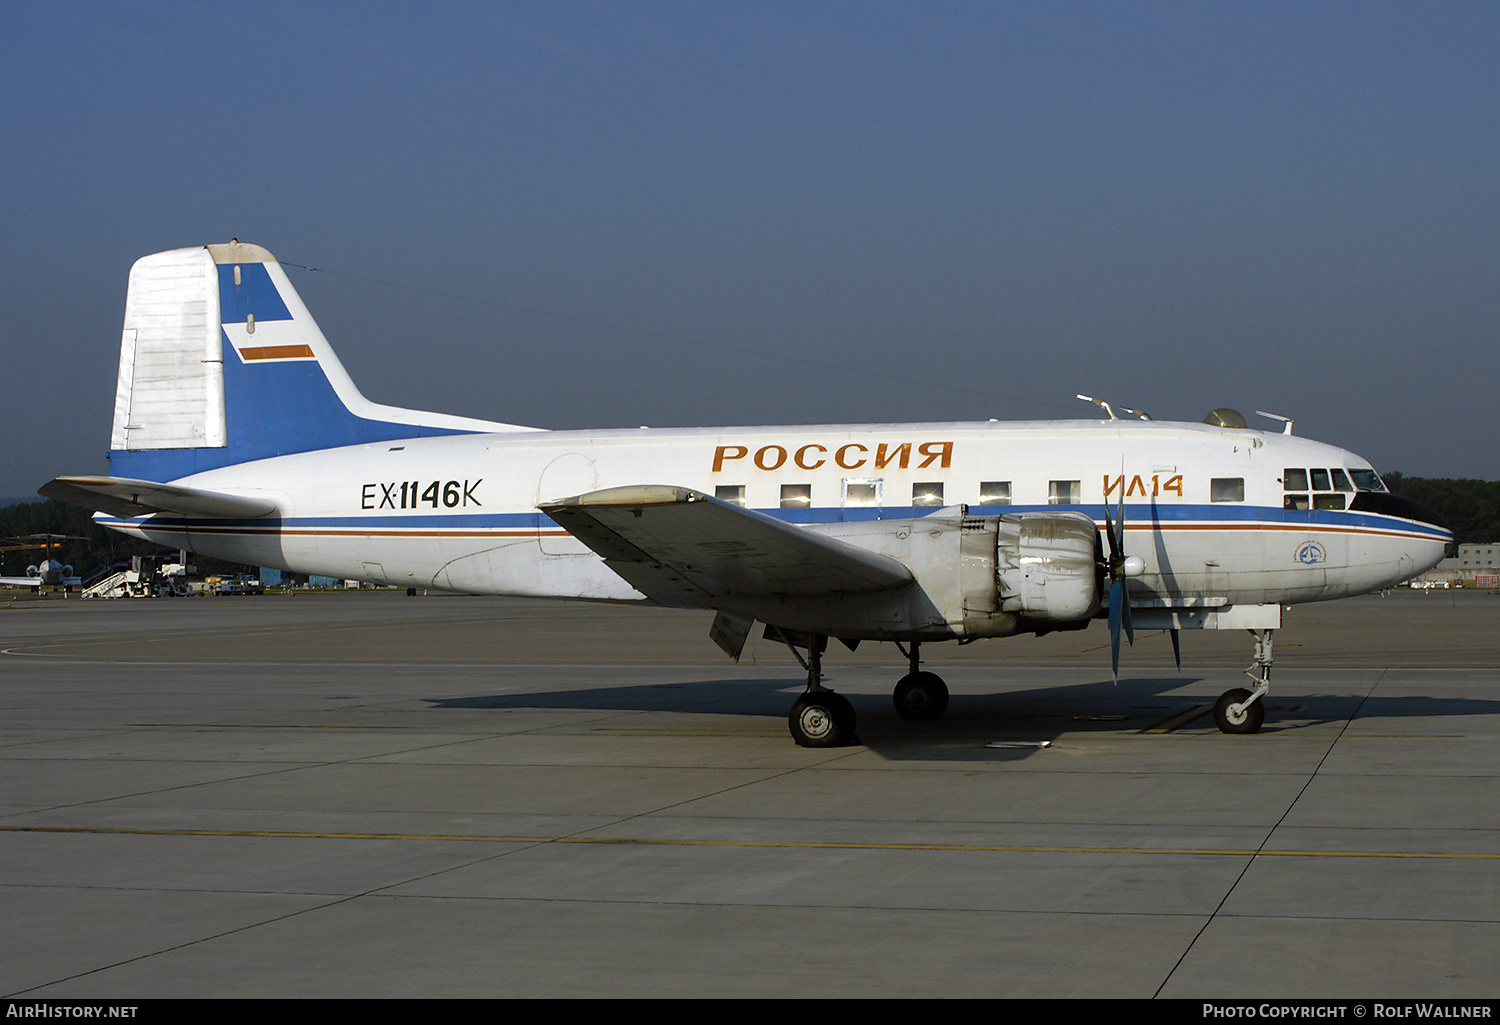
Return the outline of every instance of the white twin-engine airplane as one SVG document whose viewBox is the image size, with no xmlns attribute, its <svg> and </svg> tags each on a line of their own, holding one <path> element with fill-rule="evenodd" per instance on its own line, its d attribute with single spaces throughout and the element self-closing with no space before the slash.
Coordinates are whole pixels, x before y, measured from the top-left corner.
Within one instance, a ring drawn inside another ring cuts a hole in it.
<svg viewBox="0 0 1500 1025">
<path fill-rule="evenodd" d="M 81 578 L 75 575 L 73 567 L 65 565 L 55 560 L 47 559 L 39 564 L 28 566 L 25 577 L 0 577 L 0 587 L 33 587 L 39 589 L 43 586 L 61 586 L 69 589 L 81 585 Z"/>
<path fill-rule="evenodd" d="M 807 667 L 807 689 L 791 708 L 788 725 L 798 744 L 830 747 L 854 740 L 855 717 L 849 701 L 822 686 L 820 658 L 828 639 L 895 641 L 911 667 L 894 689 L 895 708 L 905 719 L 935 719 L 949 701 L 943 680 L 919 668 L 920 644 L 1082 628 L 1095 618 L 1109 619 L 1116 676 L 1121 631 L 1179 629 L 1249 629 L 1256 639 L 1251 688 L 1223 693 L 1214 714 L 1221 731 L 1247 733 L 1260 728 L 1282 605 L 1340 598 L 1392 585 L 1436 565 L 1454 536 L 1433 511 L 1388 492 L 1366 459 L 1289 433 L 1251 431 L 1231 410 L 1202 424 L 1110 420 L 574 431 L 548 431 L 374 404 L 361 396 L 270 252 L 238 241 L 146 256 L 131 269 L 107 477 L 58 477 L 39 493 L 97 510 L 97 522 L 134 536 L 238 562 L 406 586 L 476 593 L 640 602 L 717 611 L 710 637 L 736 659 L 757 619 Z"/>
<path fill-rule="evenodd" d="M 24 577 L 0 576 L 0 587 L 16 588 L 21 587 L 32 587 L 39 591 L 44 586 L 63 587 L 66 591 L 82 585 L 81 578 L 75 575 L 74 567 L 52 558 L 50 554 L 56 542 L 76 539 L 66 535 L 37 534 L 22 538 L 12 539 L 18 542 L 43 542 L 39 544 L 31 543 L 14 545 L 19 548 L 42 548 L 48 553 L 40 563 L 28 566 Z M 12 547 L 7 544 L 0 547 Z"/>
</svg>

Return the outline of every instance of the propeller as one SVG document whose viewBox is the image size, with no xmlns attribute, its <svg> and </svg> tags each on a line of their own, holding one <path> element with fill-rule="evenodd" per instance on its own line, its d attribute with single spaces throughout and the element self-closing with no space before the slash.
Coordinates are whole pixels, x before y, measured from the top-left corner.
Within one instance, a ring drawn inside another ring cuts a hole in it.
<svg viewBox="0 0 1500 1025">
<path fill-rule="evenodd" d="M 1134 640 L 1127 581 L 1128 577 L 1140 575 L 1144 569 L 1144 560 L 1137 556 L 1126 556 L 1124 549 L 1124 509 L 1125 483 L 1122 475 L 1120 497 L 1115 518 L 1111 516 L 1107 501 L 1103 504 L 1109 548 L 1107 570 L 1110 578 L 1109 607 L 1113 677 L 1117 684 L 1121 629 L 1132 647 Z M 1170 632 L 1177 670 L 1181 668 L 1179 631 L 1173 627 Z"/>
<path fill-rule="evenodd" d="M 1107 570 L 1110 578 L 1109 605 L 1109 623 L 1111 636 L 1112 670 L 1115 682 L 1118 683 L 1118 666 L 1120 646 L 1120 636 L 1122 628 L 1129 642 L 1133 648 L 1133 633 L 1126 581 L 1127 573 L 1127 558 L 1124 553 L 1124 507 L 1125 485 L 1122 475 L 1121 484 L 1121 493 L 1116 517 L 1111 518 L 1107 500 L 1104 504 L 1104 511 L 1109 548 Z"/>
</svg>

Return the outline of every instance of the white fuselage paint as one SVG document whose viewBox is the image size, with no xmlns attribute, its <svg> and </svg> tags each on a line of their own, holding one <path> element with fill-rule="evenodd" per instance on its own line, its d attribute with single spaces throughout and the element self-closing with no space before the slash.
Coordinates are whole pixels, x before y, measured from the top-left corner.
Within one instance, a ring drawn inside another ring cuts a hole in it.
<svg viewBox="0 0 1500 1025">
<path fill-rule="evenodd" d="M 617 600 L 644 599 L 586 548 L 537 510 L 537 503 L 616 486 L 665 483 L 714 494 L 719 486 L 744 486 L 744 504 L 840 536 L 839 522 L 909 518 L 936 510 L 913 506 L 913 494 L 940 483 L 943 506 L 969 505 L 974 515 L 1070 508 L 1049 503 L 1054 482 L 1078 482 L 1078 508 L 1102 523 L 1105 502 L 1113 513 L 1125 488 L 1125 551 L 1144 560 L 1144 572 L 1130 581 L 1132 605 L 1181 608 L 1304 602 L 1338 598 L 1387 586 L 1436 565 L 1450 536 L 1424 523 L 1367 513 L 1284 510 L 1284 468 L 1369 469 L 1369 462 L 1345 450 L 1299 437 L 1186 423 L 1065 421 L 582 431 L 460 435 L 353 446 L 242 463 L 186 477 L 176 483 L 213 491 L 274 498 L 281 516 L 235 521 L 156 516 L 126 521 L 99 514 L 100 522 L 143 538 L 225 559 L 307 573 L 473 593 Z M 1212 480 L 1243 480 L 1243 500 L 1212 502 Z M 808 485 L 811 502 L 805 509 L 781 509 L 783 485 Z M 980 503 L 983 482 L 1009 482 L 1009 507 Z M 846 506 L 849 483 L 864 501 L 878 495 L 878 506 Z"/>
</svg>

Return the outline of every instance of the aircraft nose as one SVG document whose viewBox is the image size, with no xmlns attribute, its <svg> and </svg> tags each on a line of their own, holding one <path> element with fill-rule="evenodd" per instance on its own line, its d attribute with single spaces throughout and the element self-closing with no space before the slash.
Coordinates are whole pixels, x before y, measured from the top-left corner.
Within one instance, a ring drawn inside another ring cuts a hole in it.
<svg viewBox="0 0 1500 1025">
<path fill-rule="evenodd" d="M 1387 492 L 1360 491 L 1356 493 L 1350 505 L 1351 510 L 1368 512 L 1380 515 L 1390 516 L 1431 525 L 1446 534 L 1451 542 L 1454 533 L 1447 520 L 1434 510 L 1410 498 Z"/>
<path fill-rule="evenodd" d="M 1427 506 L 1407 497 L 1386 492 L 1361 491 L 1356 493 L 1350 505 L 1350 509 L 1398 518 L 1427 526 L 1432 530 L 1423 532 L 1430 535 L 1430 541 L 1422 541 L 1424 550 L 1433 554 L 1426 556 L 1429 561 L 1426 568 L 1430 568 L 1443 558 L 1456 554 L 1457 546 L 1455 535 L 1450 525 L 1443 516 Z M 1419 555 L 1412 553 L 1419 561 L 1423 558 Z M 1436 551 L 1440 544 L 1441 554 Z"/>
<path fill-rule="evenodd" d="M 1445 536 L 1443 540 L 1443 558 L 1451 557 L 1457 554 L 1457 546 L 1456 535 L 1448 521 L 1440 514 L 1429 507 L 1415 501 L 1407 499 L 1410 507 L 1410 513 L 1404 517 L 1432 525 L 1444 532 Z"/>
<path fill-rule="evenodd" d="M 1411 501 L 1413 515 L 1408 517 L 1429 524 L 1445 532 L 1446 536 L 1443 547 L 1443 554 L 1444 558 L 1456 556 L 1458 546 L 1456 535 L 1448 521 L 1439 513 L 1423 504 Z"/>
</svg>

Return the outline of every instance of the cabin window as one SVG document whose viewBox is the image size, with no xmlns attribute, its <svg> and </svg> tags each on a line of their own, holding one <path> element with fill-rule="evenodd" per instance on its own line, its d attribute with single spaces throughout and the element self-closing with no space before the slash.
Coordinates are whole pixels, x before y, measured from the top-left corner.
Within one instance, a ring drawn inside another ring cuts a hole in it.
<svg viewBox="0 0 1500 1025">
<path fill-rule="evenodd" d="M 1309 497 L 1304 493 L 1299 494 L 1289 494 L 1284 497 L 1284 508 L 1288 510 L 1306 510 L 1310 508 Z"/>
<path fill-rule="evenodd" d="M 1213 478 L 1211 482 L 1211 502 L 1244 502 L 1244 478 Z"/>
<path fill-rule="evenodd" d="M 1331 472 L 1333 484 L 1333 490 L 1341 492 L 1351 492 L 1355 490 L 1349 479 L 1343 470 L 1338 468 L 1332 468 Z"/>
<path fill-rule="evenodd" d="M 1283 482 L 1285 491 L 1306 491 L 1308 487 L 1307 473 L 1305 469 L 1297 468 L 1288 468 L 1283 471 Z"/>
<path fill-rule="evenodd" d="M 715 497 L 724 501 L 741 506 L 746 505 L 745 492 L 745 485 L 717 485 L 715 491 Z"/>
<path fill-rule="evenodd" d="M 845 479 L 843 483 L 843 506 L 847 508 L 877 508 L 881 502 L 881 479 Z"/>
<path fill-rule="evenodd" d="M 1312 489 L 1316 491 L 1327 491 L 1332 490 L 1331 486 L 1329 473 L 1327 469 L 1318 468 L 1314 468 L 1310 470 Z"/>
<path fill-rule="evenodd" d="M 780 508 L 809 508 L 811 504 L 811 484 L 783 484 L 780 489 Z"/>
<path fill-rule="evenodd" d="M 1371 469 L 1350 469 L 1350 474 L 1354 483 L 1359 490 L 1383 492 L 1387 490 L 1377 473 Z"/>
<path fill-rule="evenodd" d="M 1011 482 L 1007 481 L 980 482 L 979 499 L 979 505 L 1011 505 Z"/>
<path fill-rule="evenodd" d="M 1080 504 L 1081 500 L 1081 480 L 1054 480 L 1049 482 L 1049 492 L 1048 505 L 1056 505 Z"/>
<path fill-rule="evenodd" d="M 941 507 L 943 504 L 944 486 L 942 482 L 927 482 L 925 483 L 914 483 L 912 487 L 912 506 L 917 507 Z"/>
<path fill-rule="evenodd" d="M 1314 494 L 1313 499 L 1313 508 L 1321 510 L 1343 510 L 1346 506 L 1346 496 L 1341 493 L 1331 493 L 1329 494 Z"/>
</svg>

